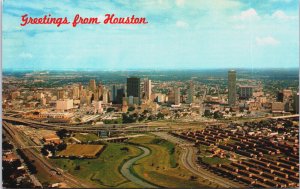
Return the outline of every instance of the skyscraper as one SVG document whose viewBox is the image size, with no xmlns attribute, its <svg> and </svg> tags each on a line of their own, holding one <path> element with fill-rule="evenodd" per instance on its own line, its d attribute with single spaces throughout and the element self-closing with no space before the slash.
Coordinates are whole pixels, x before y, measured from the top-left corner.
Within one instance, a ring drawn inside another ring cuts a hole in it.
<svg viewBox="0 0 300 189">
<path fill-rule="evenodd" d="M 194 101 L 194 92 L 195 94 L 194 90 L 195 92 L 195 87 L 192 81 L 191 80 L 190 85 L 188 91 L 188 97 L 187 102 L 189 103 L 193 103 Z"/>
<path fill-rule="evenodd" d="M 152 85 L 151 80 L 147 79 L 146 81 L 145 79 L 144 86 L 145 97 L 148 101 L 149 100 L 151 99 L 152 89 Z"/>
<path fill-rule="evenodd" d="M 94 92 L 96 89 L 96 82 L 93 78 L 93 80 L 90 80 L 89 85 L 90 90 Z"/>
<path fill-rule="evenodd" d="M 74 86 L 73 89 L 73 99 L 79 99 L 80 96 L 80 92 L 78 91 L 80 91 L 79 88 L 80 87 Z"/>
<path fill-rule="evenodd" d="M 124 96 L 125 98 L 125 94 L 124 90 L 125 92 L 124 88 L 119 88 L 121 89 L 117 89 L 117 93 L 115 102 L 117 103 L 115 104 L 122 104 L 123 98 Z"/>
<path fill-rule="evenodd" d="M 297 94 L 294 94 L 293 99 L 294 100 L 293 104 L 294 112 L 298 114 L 299 112 L 299 93 L 295 93 Z"/>
<path fill-rule="evenodd" d="M 107 104 L 109 102 L 108 97 L 108 91 L 105 87 L 103 90 L 103 101 L 102 99 L 103 103 L 103 104 Z"/>
<path fill-rule="evenodd" d="M 117 94 L 117 89 L 116 85 L 113 85 L 111 89 L 111 98 L 112 102 L 114 102 Z"/>
<path fill-rule="evenodd" d="M 65 97 L 65 90 L 63 89 L 59 89 L 57 93 L 57 98 L 58 100 L 66 98 Z"/>
<path fill-rule="evenodd" d="M 98 96 L 101 101 L 103 98 L 103 90 L 104 86 L 101 84 L 99 84 L 97 90 Z"/>
<path fill-rule="evenodd" d="M 229 106 L 234 106 L 236 102 L 236 72 L 235 70 L 232 70 L 228 71 L 228 102 Z"/>
<path fill-rule="evenodd" d="M 180 88 L 176 87 L 174 88 L 174 92 L 175 100 L 174 98 L 175 103 L 173 104 L 178 105 L 180 104 Z"/>
<path fill-rule="evenodd" d="M 131 78 L 127 78 L 127 94 L 128 98 L 130 96 L 137 97 L 139 98 L 138 102 L 140 103 L 140 78 L 134 77 L 129 77 Z"/>
</svg>

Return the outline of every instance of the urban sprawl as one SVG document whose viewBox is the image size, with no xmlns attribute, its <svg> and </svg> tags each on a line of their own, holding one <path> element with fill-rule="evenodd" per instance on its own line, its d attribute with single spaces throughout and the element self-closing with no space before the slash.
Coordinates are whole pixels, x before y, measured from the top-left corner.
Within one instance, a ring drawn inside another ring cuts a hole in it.
<svg viewBox="0 0 300 189">
<path fill-rule="evenodd" d="M 150 74 L 119 74 L 120 80 L 110 80 L 106 78 L 93 77 L 93 73 L 73 73 L 29 72 L 18 74 L 10 73 L 3 76 L 2 106 L 3 110 L 3 184 L 7 187 L 55 187 L 88 188 L 102 187 L 107 188 L 117 187 L 134 188 L 178 187 L 245 188 L 251 187 L 260 188 L 292 188 L 299 187 L 299 105 L 298 78 L 293 80 L 252 78 L 246 77 L 237 70 L 225 70 L 225 77 L 207 77 L 202 81 L 190 73 L 189 79 L 167 79 L 176 77 L 179 71 L 166 76 L 160 73 L 155 77 Z M 289 81 L 298 84 L 289 86 Z"/>
</svg>

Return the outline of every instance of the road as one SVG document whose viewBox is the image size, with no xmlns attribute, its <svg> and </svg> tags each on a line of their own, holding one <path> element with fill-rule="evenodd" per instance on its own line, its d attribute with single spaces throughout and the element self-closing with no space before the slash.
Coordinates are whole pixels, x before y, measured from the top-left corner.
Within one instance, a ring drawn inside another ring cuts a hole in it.
<svg viewBox="0 0 300 189">
<path fill-rule="evenodd" d="M 147 182 L 137 177 L 133 174 L 131 173 L 130 169 L 135 162 L 149 155 L 150 154 L 150 150 L 144 147 L 141 147 L 141 146 L 137 148 L 140 148 L 143 152 L 144 153 L 136 157 L 131 159 L 124 163 L 121 169 L 121 174 L 129 180 L 135 183 L 144 188 L 158 188 L 158 187 Z"/>
<path fill-rule="evenodd" d="M 171 135 L 167 133 L 159 133 L 155 132 L 157 133 L 152 133 L 162 138 L 178 145 L 181 147 L 182 151 L 180 158 L 181 161 L 185 168 L 187 169 L 194 174 L 205 179 L 207 179 L 214 183 L 218 184 L 220 187 L 227 188 L 241 188 L 246 187 L 232 181 L 219 176 L 208 171 L 200 167 L 196 162 L 196 148 L 189 142 L 179 138 Z"/>
<path fill-rule="evenodd" d="M 34 128 L 43 128 L 56 131 L 58 130 L 65 129 L 70 131 L 79 132 L 84 132 L 97 133 L 101 131 L 119 132 L 123 133 L 127 133 L 131 132 L 136 133 L 149 132 L 170 131 L 172 130 L 181 131 L 186 129 L 176 129 L 168 127 L 154 128 L 149 125 L 143 124 L 139 125 L 135 124 L 119 124 L 117 128 L 115 124 L 106 125 L 94 126 L 93 125 L 89 126 L 82 126 L 62 125 L 52 124 L 35 121 L 21 118 L 17 118 L 5 116 L 3 116 L 2 119 L 4 121 L 21 124 L 23 125 L 27 125 Z"/>
</svg>

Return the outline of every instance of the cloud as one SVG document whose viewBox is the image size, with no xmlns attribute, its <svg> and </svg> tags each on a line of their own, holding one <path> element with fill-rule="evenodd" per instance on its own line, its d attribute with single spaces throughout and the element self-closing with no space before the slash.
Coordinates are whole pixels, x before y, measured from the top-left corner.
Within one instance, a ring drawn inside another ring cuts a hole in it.
<svg viewBox="0 0 300 189">
<path fill-rule="evenodd" d="M 31 53 L 27 53 L 23 52 L 20 54 L 20 57 L 25 59 L 29 59 L 33 58 L 33 55 Z"/>
<path fill-rule="evenodd" d="M 290 16 L 286 15 L 284 11 L 280 10 L 275 11 L 272 15 L 272 19 L 273 18 L 281 20 L 293 20 L 298 18 L 295 16 Z"/>
<path fill-rule="evenodd" d="M 180 28 L 186 28 L 190 25 L 189 24 L 183 21 L 179 20 L 176 22 L 176 26 Z"/>
<path fill-rule="evenodd" d="M 270 0 L 273 2 L 279 2 L 282 3 L 280 2 L 289 3 L 293 1 L 294 0 Z"/>
<path fill-rule="evenodd" d="M 185 4 L 185 0 L 176 0 L 176 5 L 179 7 L 181 7 Z"/>
<path fill-rule="evenodd" d="M 247 10 L 241 12 L 240 15 L 236 16 L 233 17 L 236 19 L 241 20 L 245 21 L 243 20 L 256 20 L 260 18 L 255 9 L 251 8 Z"/>
<path fill-rule="evenodd" d="M 232 27 L 235 29 L 238 30 L 243 30 L 247 27 L 244 25 L 236 25 Z"/>
<path fill-rule="evenodd" d="M 228 9 L 237 9 L 241 7 L 242 5 L 242 3 L 238 1 L 230 0 L 176 0 L 176 5 L 178 6 L 187 5 L 185 6 L 192 9 L 209 10 L 216 10 L 220 11 Z"/>
<path fill-rule="evenodd" d="M 269 45 L 274 46 L 279 44 L 280 42 L 272 37 L 268 36 L 269 37 L 257 37 L 256 40 L 256 44 L 260 46 L 264 46 Z"/>
</svg>

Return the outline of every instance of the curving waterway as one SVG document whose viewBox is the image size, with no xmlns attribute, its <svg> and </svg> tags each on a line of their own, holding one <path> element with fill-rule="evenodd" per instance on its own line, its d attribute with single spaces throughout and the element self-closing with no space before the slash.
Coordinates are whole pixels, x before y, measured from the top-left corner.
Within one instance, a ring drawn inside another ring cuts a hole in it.
<svg viewBox="0 0 300 189">
<path fill-rule="evenodd" d="M 141 179 L 130 172 L 130 167 L 137 161 L 141 159 L 150 154 L 150 150 L 144 147 L 139 146 L 138 148 L 142 150 L 143 152 L 144 153 L 140 155 L 125 162 L 122 167 L 121 170 L 122 175 L 128 179 L 129 180 L 143 187 L 144 188 L 158 188 L 158 187 L 147 182 Z"/>
</svg>

